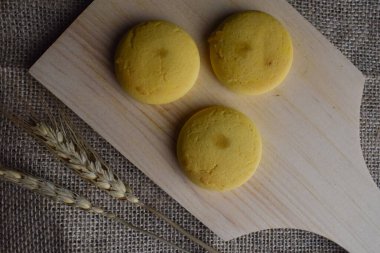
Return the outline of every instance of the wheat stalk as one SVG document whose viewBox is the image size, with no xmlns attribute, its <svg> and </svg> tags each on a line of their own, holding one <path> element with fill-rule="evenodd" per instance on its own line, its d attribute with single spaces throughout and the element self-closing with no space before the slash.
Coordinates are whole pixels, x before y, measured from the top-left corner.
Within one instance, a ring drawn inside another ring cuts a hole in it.
<svg viewBox="0 0 380 253">
<path fill-rule="evenodd" d="M 113 197 L 122 200 L 126 200 L 150 212 L 163 220 L 169 224 L 179 232 L 195 243 L 201 246 L 211 253 L 219 253 L 218 251 L 192 235 L 176 223 L 152 207 L 141 202 L 133 193 L 130 187 L 118 177 L 93 149 L 81 138 L 77 134 L 64 114 L 60 113 L 56 120 L 49 113 L 50 124 L 36 119 L 32 117 L 27 121 L 21 119 L 14 115 L 7 112 L 0 107 L 0 111 L 9 119 L 22 127 L 43 143 L 47 148 L 77 174 L 84 179 L 90 182 Z"/>
<path fill-rule="evenodd" d="M 94 206 L 90 201 L 83 197 L 67 189 L 63 188 L 48 181 L 22 173 L 18 171 L 4 168 L 1 164 L 0 167 L 0 178 L 18 185 L 22 187 L 59 202 L 73 207 L 78 208 L 84 211 L 106 217 L 119 223 L 129 228 L 150 236 L 174 248 L 183 252 L 190 252 L 168 241 L 154 233 L 145 230 L 132 224 L 110 212 L 106 212 L 104 209 Z"/>
<path fill-rule="evenodd" d="M 89 181 L 97 187 L 105 191 L 113 197 L 123 200 L 125 199 L 133 203 L 139 202 L 138 198 L 134 196 L 131 189 L 113 173 L 111 169 L 91 150 L 83 148 L 83 144 L 76 138 L 67 138 L 67 134 L 64 129 L 54 129 L 43 122 L 40 122 L 31 127 L 32 132 L 45 143 L 48 148 L 50 149 L 74 171 L 84 179 Z"/>
</svg>

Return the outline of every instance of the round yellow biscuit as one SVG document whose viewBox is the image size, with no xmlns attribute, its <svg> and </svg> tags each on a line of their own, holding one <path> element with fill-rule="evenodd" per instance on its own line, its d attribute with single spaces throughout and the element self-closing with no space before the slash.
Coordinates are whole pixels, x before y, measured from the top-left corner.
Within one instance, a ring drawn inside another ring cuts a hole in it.
<svg viewBox="0 0 380 253">
<path fill-rule="evenodd" d="M 284 80 L 290 69 L 293 58 L 293 50 L 291 38 L 287 31 L 281 23 L 273 17 L 268 14 L 257 11 L 247 11 L 230 16 L 225 20 L 209 38 L 210 54 L 212 67 L 217 77 L 225 86 L 238 93 L 249 94 L 259 94 L 267 92 L 277 86 Z"/>
<path fill-rule="evenodd" d="M 183 170 L 193 183 L 207 189 L 217 191 L 224 191 L 231 190 L 240 186 L 244 183 L 252 176 L 256 169 L 261 158 L 262 148 L 261 138 L 258 130 L 248 117 L 240 112 L 233 109 L 221 106 L 211 106 L 196 113 L 185 123 L 180 132 L 177 143 L 177 154 L 179 162 Z"/>
<path fill-rule="evenodd" d="M 149 21 L 138 25 L 132 28 L 121 40 L 117 48 L 115 56 L 115 72 L 118 81 L 125 90 L 134 98 L 141 102 L 152 104 L 162 104 L 169 103 L 178 99 L 186 94 L 194 84 L 198 76 L 200 65 L 200 61 L 198 49 L 192 38 L 182 29 L 176 25 L 165 21 Z"/>
</svg>

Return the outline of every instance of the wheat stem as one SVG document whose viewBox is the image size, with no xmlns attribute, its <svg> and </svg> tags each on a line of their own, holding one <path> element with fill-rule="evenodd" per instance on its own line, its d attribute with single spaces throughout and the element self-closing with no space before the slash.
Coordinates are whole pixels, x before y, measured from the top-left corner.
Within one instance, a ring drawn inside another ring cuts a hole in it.
<svg viewBox="0 0 380 253">
<path fill-rule="evenodd" d="M 23 120 L 14 115 L 9 113 L 2 109 L 3 114 L 12 121 L 26 130 L 45 145 L 49 150 L 77 174 L 84 179 L 90 182 L 98 188 L 104 191 L 113 197 L 120 200 L 126 200 L 145 209 L 157 217 L 162 219 L 182 234 L 195 243 L 199 245 L 211 253 L 219 253 L 218 251 L 192 235 L 175 222 L 170 219 L 163 214 L 151 207 L 141 202 L 134 194 L 131 188 L 117 176 L 105 162 L 101 158 L 77 133 L 73 128 L 66 116 L 61 113 L 56 120 L 49 114 L 51 124 L 32 118 L 28 121 Z"/>
<path fill-rule="evenodd" d="M 105 191 L 115 198 L 122 200 L 127 200 L 141 207 L 162 219 L 191 240 L 204 248 L 211 253 L 217 253 L 217 251 L 205 243 L 189 233 L 178 224 L 153 208 L 143 203 L 133 194 L 131 189 L 117 177 L 107 165 L 97 157 L 100 157 L 87 147 L 85 143 L 77 141 L 78 139 L 75 132 L 71 132 L 70 135 L 73 136 L 74 141 L 68 140 L 62 131 L 50 127 L 39 121 L 33 129 L 35 134 L 44 140 L 44 142 L 50 149 L 55 151 L 56 155 L 83 178 L 90 181 L 99 188 Z M 88 157 L 92 157 L 96 160 L 91 161 Z"/>
<path fill-rule="evenodd" d="M 127 228 L 135 230 L 152 237 L 180 251 L 190 253 L 190 252 L 161 237 L 154 233 L 145 230 L 132 224 L 121 218 L 112 213 L 104 211 L 103 209 L 95 206 L 88 200 L 71 191 L 61 187 L 43 179 L 31 176 L 20 172 L 15 170 L 7 169 L 0 165 L 0 178 L 6 181 L 11 182 L 32 191 L 61 203 L 78 208 L 86 212 L 93 213 L 102 216 L 106 217 L 119 223 L 127 227 Z"/>
<path fill-rule="evenodd" d="M 159 212 L 152 207 L 144 204 L 140 202 L 141 203 L 138 203 L 141 207 L 150 212 L 159 218 L 163 219 L 163 220 L 176 229 L 176 230 L 184 235 L 194 242 L 201 246 L 209 252 L 212 253 L 219 253 L 218 251 L 205 243 L 199 239 L 192 235 L 184 229 L 178 224 L 173 221 L 163 214 Z"/>
</svg>

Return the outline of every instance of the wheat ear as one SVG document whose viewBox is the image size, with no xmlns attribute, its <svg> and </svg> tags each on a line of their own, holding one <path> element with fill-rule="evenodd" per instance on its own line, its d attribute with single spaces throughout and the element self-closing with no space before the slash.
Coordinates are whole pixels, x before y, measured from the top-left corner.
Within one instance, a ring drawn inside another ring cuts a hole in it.
<svg viewBox="0 0 380 253">
<path fill-rule="evenodd" d="M 183 252 L 190 252 L 168 241 L 154 233 L 145 230 L 132 224 L 121 218 L 112 213 L 104 211 L 103 209 L 95 206 L 88 200 L 86 198 L 82 197 L 71 191 L 61 187 L 43 179 L 31 176 L 20 172 L 15 170 L 7 169 L 0 165 L 0 178 L 6 181 L 8 181 L 27 189 L 54 200 L 55 201 L 80 209 L 84 211 L 106 217 L 119 223 L 127 227 L 127 228 L 135 230 L 152 237 L 174 248 Z"/>
<path fill-rule="evenodd" d="M 56 120 L 48 113 L 50 120 L 50 124 L 39 120 L 33 117 L 26 121 L 8 112 L 0 107 L 0 111 L 10 120 L 23 128 L 33 136 L 39 140 L 55 155 L 77 174 L 84 179 L 90 182 L 100 189 L 106 192 L 112 196 L 120 200 L 126 200 L 134 204 L 143 208 L 169 224 L 179 232 L 195 243 L 199 245 L 211 253 L 219 253 L 218 251 L 192 235 L 175 222 L 156 210 L 152 207 L 141 202 L 133 193 L 130 187 L 120 179 L 92 148 L 81 138 L 80 138 L 66 117 L 62 112 Z"/>
</svg>

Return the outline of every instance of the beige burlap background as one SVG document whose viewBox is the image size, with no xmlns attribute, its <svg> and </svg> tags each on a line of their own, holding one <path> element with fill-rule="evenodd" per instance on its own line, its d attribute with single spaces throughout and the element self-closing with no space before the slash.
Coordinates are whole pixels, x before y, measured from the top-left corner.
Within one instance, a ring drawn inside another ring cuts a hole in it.
<svg viewBox="0 0 380 253">
<path fill-rule="evenodd" d="M 175 251 L 152 239 L 132 231 L 128 231 L 116 224 L 55 203 L 5 182 L 0 182 L 0 253 L 31 252 L 173 252 Z M 85 0 L 0 0 L 0 102 L 21 114 L 26 113 L 28 108 L 38 112 L 42 107 L 41 97 L 52 105 L 64 106 L 37 82 L 27 74 L 27 70 L 31 65 L 90 2 Z M 380 186 L 380 142 L 379 138 L 380 116 L 380 4 L 379 0 L 366 1 L 354 0 L 340 1 L 318 0 L 309 1 L 299 0 L 289 0 L 291 4 L 316 27 L 356 65 L 367 77 L 361 109 L 361 123 L 360 132 L 362 149 L 369 170 L 375 182 Z M 315 234 L 291 229 L 281 229 L 258 232 L 227 242 L 222 241 L 145 176 L 76 116 L 71 114 L 75 124 L 89 142 L 133 188 L 143 200 L 160 210 L 179 223 L 193 234 L 224 252 L 345 252 L 339 246 Z M 80 180 L 30 137 L 3 118 L 0 118 L 0 162 L 4 164 L 56 182 L 85 196 L 102 206 L 149 230 L 154 231 L 194 252 L 201 252 L 200 248 L 196 247 L 166 225 L 152 217 L 125 203 L 117 202 Z"/>
</svg>

